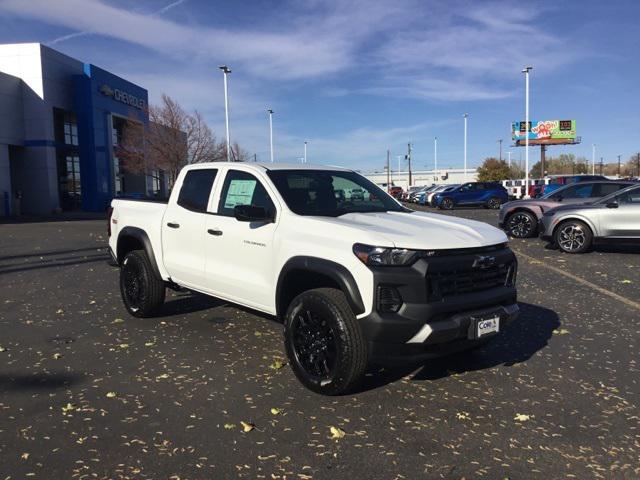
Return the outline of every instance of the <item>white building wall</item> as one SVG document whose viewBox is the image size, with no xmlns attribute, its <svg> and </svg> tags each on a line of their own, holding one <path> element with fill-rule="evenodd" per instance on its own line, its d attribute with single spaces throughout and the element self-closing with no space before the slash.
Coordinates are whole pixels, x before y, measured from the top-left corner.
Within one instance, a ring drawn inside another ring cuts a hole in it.
<svg viewBox="0 0 640 480">
<path fill-rule="evenodd" d="M 434 184 L 461 184 L 467 182 L 477 181 L 477 169 L 467 169 L 466 174 L 464 169 L 444 169 L 436 171 L 432 170 L 424 171 L 412 171 L 412 186 L 421 186 Z M 409 175 L 408 171 L 400 172 L 395 171 L 390 175 L 391 183 L 395 186 L 399 186 L 406 190 L 408 186 Z M 379 185 L 387 183 L 388 179 L 386 172 L 375 172 L 373 173 L 362 173 L 366 178 Z"/>
</svg>

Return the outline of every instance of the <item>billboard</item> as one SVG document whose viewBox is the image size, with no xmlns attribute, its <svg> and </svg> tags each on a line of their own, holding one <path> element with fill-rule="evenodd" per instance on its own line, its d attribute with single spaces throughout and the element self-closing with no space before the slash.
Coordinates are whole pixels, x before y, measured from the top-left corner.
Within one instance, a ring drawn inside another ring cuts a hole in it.
<svg viewBox="0 0 640 480">
<path fill-rule="evenodd" d="M 569 143 L 576 139 L 576 120 L 546 120 L 544 121 L 530 121 L 529 135 L 528 136 L 530 141 L 542 141 L 565 140 Z M 523 120 L 518 122 L 512 122 L 512 141 L 517 142 L 525 142 L 526 125 Z"/>
</svg>

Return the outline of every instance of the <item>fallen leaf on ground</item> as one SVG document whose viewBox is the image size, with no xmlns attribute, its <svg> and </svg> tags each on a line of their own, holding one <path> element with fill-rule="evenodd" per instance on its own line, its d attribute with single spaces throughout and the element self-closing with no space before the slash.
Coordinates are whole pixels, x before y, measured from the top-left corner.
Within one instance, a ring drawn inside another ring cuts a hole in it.
<svg viewBox="0 0 640 480">
<path fill-rule="evenodd" d="M 462 420 L 467 420 L 470 418 L 469 413 L 465 412 L 457 412 L 456 415 L 457 419 Z"/>
<path fill-rule="evenodd" d="M 124 320 L 120 318 L 116 318 L 112 323 L 123 323 L 124 321 Z"/>
<path fill-rule="evenodd" d="M 531 416 L 527 414 L 519 414 L 518 412 L 514 418 L 515 422 L 516 421 L 522 422 L 530 420 Z"/>
<path fill-rule="evenodd" d="M 21 459 L 26 460 L 28 459 L 30 454 L 26 452 L 21 454 Z"/>
<path fill-rule="evenodd" d="M 337 427 L 331 426 L 330 425 L 331 439 L 339 439 L 343 438 L 346 434 L 343 430 Z"/>
<path fill-rule="evenodd" d="M 566 329 L 562 328 L 563 329 L 559 329 L 553 330 L 553 334 L 556 335 L 564 335 L 569 333 L 570 332 Z"/>
<path fill-rule="evenodd" d="M 241 423 L 243 430 L 244 433 L 247 433 L 251 431 L 255 428 L 255 425 L 243 421 L 239 422 Z"/>
<path fill-rule="evenodd" d="M 224 428 L 228 430 L 230 430 L 236 428 L 236 425 L 231 423 L 226 423 L 225 425 L 224 423 Z"/>
<path fill-rule="evenodd" d="M 62 358 L 63 355 L 60 353 L 54 353 L 52 356 L 52 358 L 56 360 Z"/>
<path fill-rule="evenodd" d="M 627 284 L 631 284 L 632 282 L 631 280 L 625 279 L 621 281 L 620 282 L 620 283 Z"/>
<path fill-rule="evenodd" d="M 125 343 L 121 343 L 123 344 L 119 344 L 118 347 L 124 349 L 129 348 L 129 344 Z"/>
<path fill-rule="evenodd" d="M 0 352 L 5 352 L 6 350 L 6 348 L 2 346 L 0 346 Z"/>
<path fill-rule="evenodd" d="M 107 391 L 106 397 L 109 398 L 115 398 L 117 395 L 117 393 L 112 391 L 108 392 Z"/>
<path fill-rule="evenodd" d="M 64 313 L 64 310 L 62 309 L 58 309 L 56 312 L 56 314 L 60 314 Z"/>
<path fill-rule="evenodd" d="M 275 415 L 279 415 L 281 412 L 281 410 L 275 407 L 270 409 L 271 414 Z"/>
<path fill-rule="evenodd" d="M 278 370 L 284 367 L 285 364 L 280 360 L 274 360 L 274 361 L 270 366 L 269 368 L 276 370 Z"/>
<path fill-rule="evenodd" d="M 62 407 L 62 410 L 64 414 L 65 414 L 76 409 L 76 407 L 75 405 L 71 403 L 67 403 L 66 405 Z"/>
</svg>

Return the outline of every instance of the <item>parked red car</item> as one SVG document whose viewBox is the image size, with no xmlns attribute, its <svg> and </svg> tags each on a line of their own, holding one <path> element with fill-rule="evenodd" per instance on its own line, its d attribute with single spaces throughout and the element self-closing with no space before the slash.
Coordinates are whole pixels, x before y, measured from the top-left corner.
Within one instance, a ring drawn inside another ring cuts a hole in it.
<svg viewBox="0 0 640 480">
<path fill-rule="evenodd" d="M 397 199 L 401 199 L 403 192 L 403 191 L 402 187 L 397 186 L 393 186 L 389 188 L 389 194 L 393 197 Z"/>
</svg>

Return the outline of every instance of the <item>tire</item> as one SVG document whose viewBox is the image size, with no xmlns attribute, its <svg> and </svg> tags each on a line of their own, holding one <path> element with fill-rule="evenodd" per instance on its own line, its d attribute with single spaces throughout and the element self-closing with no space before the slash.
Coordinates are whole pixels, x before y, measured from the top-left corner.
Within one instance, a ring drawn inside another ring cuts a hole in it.
<svg viewBox="0 0 640 480">
<path fill-rule="evenodd" d="M 342 291 L 330 288 L 319 288 L 306 291 L 296 297 L 288 307 L 284 320 L 285 349 L 294 373 L 300 382 L 310 390 L 323 395 L 339 395 L 347 393 L 362 379 L 368 362 L 368 349 L 361 328 Z"/>
<path fill-rule="evenodd" d="M 497 197 L 491 197 L 487 202 L 486 207 L 490 209 L 499 209 L 502 203 L 501 199 Z"/>
<path fill-rule="evenodd" d="M 593 235 L 589 226 L 582 222 L 577 220 L 566 220 L 556 227 L 554 234 L 554 240 L 559 249 L 566 253 L 570 253 L 574 254 L 586 252 L 592 245 Z"/>
<path fill-rule="evenodd" d="M 151 317 L 156 313 L 164 302 L 165 298 L 165 284 L 163 280 L 157 276 L 152 267 L 149 259 L 145 251 L 141 250 L 135 250 L 128 253 L 125 257 L 122 263 L 120 273 L 120 286 L 121 296 L 126 309 L 133 316 L 140 318 Z"/>
<path fill-rule="evenodd" d="M 447 197 L 442 200 L 439 206 L 440 209 L 447 210 L 453 210 L 454 208 L 454 203 L 452 199 Z"/>
<path fill-rule="evenodd" d="M 529 212 L 521 210 L 515 212 L 508 217 L 505 222 L 505 231 L 511 236 L 515 238 L 529 238 L 536 235 L 538 228 L 538 221 L 536 216 Z"/>
</svg>

